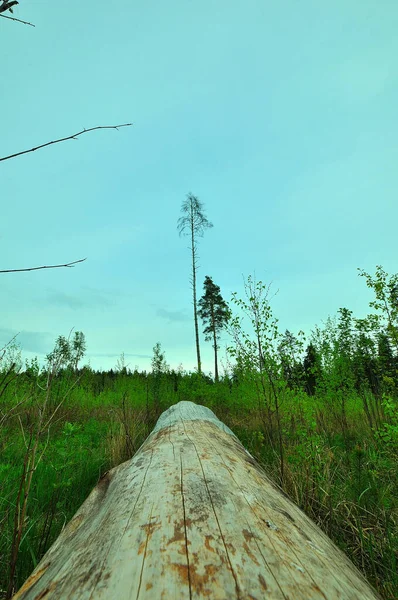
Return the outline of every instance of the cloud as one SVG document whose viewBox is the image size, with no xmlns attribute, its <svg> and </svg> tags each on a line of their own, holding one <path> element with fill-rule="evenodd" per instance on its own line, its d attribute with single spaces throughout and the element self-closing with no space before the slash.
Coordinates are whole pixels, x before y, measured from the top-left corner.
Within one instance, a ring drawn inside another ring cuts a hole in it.
<svg viewBox="0 0 398 600">
<path fill-rule="evenodd" d="M 65 306 L 72 309 L 72 310 L 76 310 L 84 307 L 88 304 L 81 299 L 75 296 L 69 295 L 62 292 L 57 291 L 49 292 L 47 299 L 50 304 L 54 304 L 60 306 Z"/>
<path fill-rule="evenodd" d="M 51 351 L 54 345 L 55 341 L 54 335 L 47 332 L 40 332 L 8 329 L 0 328 L 0 347 L 2 347 L 10 341 L 15 335 L 16 337 L 15 342 L 20 344 L 22 351 L 35 352 L 43 354 Z"/>
<path fill-rule="evenodd" d="M 87 287 L 81 289 L 81 295 L 71 295 L 59 290 L 48 289 L 47 302 L 57 306 L 65 306 L 73 310 L 77 310 L 85 308 L 91 308 L 94 306 L 111 306 L 113 303 L 106 297 L 102 291 Z"/>
<path fill-rule="evenodd" d="M 91 357 L 96 357 L 119 358 L 121 355 L 121 353 L 93 353 L 89 352 L 87 355 L 88 359 L 91 355 Z M 141 354 L 129 353 L 125 352 L 123 353 L 125 358 L 139 358 L 150 359 L 153 357 L 152 356 L 145 354 Z"/>
<path fill-rule="evenodd" d="M 98 353 L 88 352 L 84 358 L 85 361 L 90 360 L 90 358 L 94 359 L 107 358 L 111 359 L 115 363 L 120 359 L 121 351 L 117 354 L 113 353 L 102 352 Z M 128 352 L 123 352 L 124 358 L 126 362 L 129 359 L 137 358 L 147 360 L 151 360 L 152 356 L 149 356 L 149 354 L 135 354 Z M 130 366 L 130 363 L 127 363 L 126 366 Z"/>
<path fill-rule="evenodd" d="M 166 319 L 170 322 L 186 322 L 191 320 L 191 317 L 187 314 L 185 309 L 181 310 L 174 311 L 166 310 L 168 309 L 158 308 L 156 314 L 160 317 Z"/>
</svg>

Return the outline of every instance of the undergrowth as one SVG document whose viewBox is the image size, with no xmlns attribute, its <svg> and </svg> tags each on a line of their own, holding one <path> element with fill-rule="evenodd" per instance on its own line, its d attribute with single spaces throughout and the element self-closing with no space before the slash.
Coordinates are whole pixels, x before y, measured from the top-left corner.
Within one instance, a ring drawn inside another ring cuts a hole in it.
<svg viewBox="0 0 398 600">
<path fill-rule="evenodd" d="M 154 399 L 150 375 L 119 375 L 99 388 L 95 377 L 85 373 L 58 409 L 48 429 L 40 439 L 37 452 L 41 457 L 34 470 L 22 531 L 12 583 L 13 592 L 21 585 L 105 472 L 131 457 L 147 437 L 161 412 L 178 400 L 190 400 L 208 406 L 233 430 L 251 454 L 255 456 L 276 482 L 281 472 L 276 419 L 267 422 L 257 388 L 250 379 L 233 383 L 227 378 L 217 383 L 196 374 L 183 374 L 176 385 L 174 377 L 164 376 L 159 389 L 161 401 Z M 398 447 L 396 443 L 396 405 L 392 399 L 384 399 L 384 424 L 376 431 L 370 428 L 364 412 L 361 398 L 353 394 L 346 401 L 346 426 L 343 433 L 339 413 L 330 409 L 331 397 L 309 396 L 305 392 L 285 390 L 281 402 L 281 420 L 285 463 L 283 487 L 292 500 L 310 516 L 353 561 L 384 598 L 392 600 L 398 596 L 397 556 L 398 552 Z M 0 588 L 3 599 L 10 588 L 10 562 L 16 523 L 16 504 L 29 443 L 28 434 L 37 417 L 39 399 L 32 400 L 26 380 L 22 376 L 10 383 L 2 397 L 3 422 L 0 431 Z M 60 376 L 51 392 L 50 405 L 56 406 L 57 387 L 65 384 Z M 22 404 L 18 404 L 18 398 L 26 398 Z"/>
</svg>

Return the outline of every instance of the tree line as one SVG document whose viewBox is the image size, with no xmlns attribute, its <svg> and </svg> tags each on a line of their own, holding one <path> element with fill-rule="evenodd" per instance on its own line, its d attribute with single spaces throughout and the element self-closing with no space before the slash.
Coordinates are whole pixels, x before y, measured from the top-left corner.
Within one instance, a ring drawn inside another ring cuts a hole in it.
<svg viewBox="0 0 398 600">
<path fill-rule="evenodd" d="M 368 392 L 381 399 L 383 393 L 397 393 L 398 351 L 398 274 L 390 275 L 378 264 L 374 276 L 359 268 L 359 274 L 374 293 L 374 299 L 368 304 L 374 311 L 365 318 L 356 318 L 349 308 L 340 308 L 335 318 L 328 318 L 323 329 L 318 326 L 313 330 L 306 345 L 304 333 L 300 331 L 297 335 L 288 330 L 281 334 L 271 308 L 270 287 L 249 276 L 244 283 L 246 298 L 239 298 L 234 292 L 230 307 L 223 298 L 220 289 L 209 275 L 205 276 L 203 296 L 197 301 L 198 249 L 198 239 L 213 225 L 206 216 L 203 203 L 191 192 L 183 202 L 181 209 L 182 215 L 178 220 L 178 232 L 190 238 L 191 274 L 190 280 L 192 291 L 194 327 L 198 374 L 202 372 L 198 319 L 202 318 L 204 339 L 211 342 L 214 350 L 214 370 L 215 380 L 219 380 L 218 355 L 220 333 L 225 329 L 235 343 L 229 349 L 229 355 L 236 360 L 232 370 L 235 380 L 241 370 L 253 369 L 259 372 L 268 371 L 268 384 L 276 380 L 283 381 L 289 389 L 302 389 L 310 396 L 331 386 L 338 393 L 355 391 L 365 397 Z M 242 316 L 233 315 L 233 307 L 248 318 L 252 333 L 244 332 Z M 365 401 L 365 407 L 369 420 L 374 421 L 375 417 Z"/>
</svg>

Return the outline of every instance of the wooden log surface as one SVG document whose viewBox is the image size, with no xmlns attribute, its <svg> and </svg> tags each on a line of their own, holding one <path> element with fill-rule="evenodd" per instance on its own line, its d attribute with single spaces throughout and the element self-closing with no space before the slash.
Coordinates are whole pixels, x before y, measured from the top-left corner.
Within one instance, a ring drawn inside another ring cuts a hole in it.
<svg viewBox="0 0 398 600">
<path fill-rule="evenodd" d="M 68 599 L 77 600 L 196 599 L 371 600 L 379 597 L 351 562 L 311 520 L 272 482 L 231 431 L 207 408 L 188 402 L 179 402 L 161 415 L 155 428 L 133 458 L 108 472 L 97 485 L 14 598 L 19 600 Z"/>
</svg>

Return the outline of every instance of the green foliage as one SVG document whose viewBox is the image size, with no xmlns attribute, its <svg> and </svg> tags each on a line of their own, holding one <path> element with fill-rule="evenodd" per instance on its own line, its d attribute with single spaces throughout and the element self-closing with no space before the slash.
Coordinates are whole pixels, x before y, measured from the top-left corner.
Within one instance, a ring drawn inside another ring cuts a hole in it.
<svg viewBox="0 0 398 600">
<path fill-rule="evenodd" d="M 231 397 L 239 395 L 234 408 L 251 417 L 241 417 L 242 424 L 234 429 L 248 449 L 261 460 L 289 494 L 336 542 L 367 575 L 378 590 L 389 598 L 396 597 L 398 590 L 397 564 L 398 542 L 398 478 L 397 356 L 394 347 L 394 333 L 396 276 L 392 277 L 385 297 L 386 303 L 372 303 L 372 307 L 382 311 L 383 315 L 372 314 L 363 319 L 356 319 L 348 308 L 341 308 L 336 318 L 328 318 L 322 327 L 315 327 L 303 358 L 301 358 L 302 340 L 297 344 L 296 337 L 288 331 L 280 335 L 268 301 L 268 288 L 249 279 L 245 285 L 246 299 L 240 300 L 235 293 L 232 301 L 241 313 L 232 317 L 228 327 L 233 343 L 228 351 L 234 362 L 231 366 Z M 384 283 L 379 269 L 376 292 L 379 302 Z M 276 452 L 278 438 L 283 440 L 283 448 Z M 280 477 L 284 460 L 284 477 Z M 249 319 L 249 328 L 245 324 L 245 317 Z"/>
<path fill-rule="evenodd" d="M 398 588 L 394 559 L 397 548 L 398 483 L 397 478 L 398 457 L 394 445 L 394 429 L 381 427 L 379 437 L 366 426 L 362 404 L 354 392 L 346 398 L 347 434 L 352 443 L 348 450 L 341 432 L 339 411 L 332 396 L 321 390 L 309 397 L 304 390 L 286 388 L 279 384 L 279 412 L 285 459 L 284 489 L 347 553 L 386 597 L 393 597 Z M 58 422 L 51 428 L 49 438 L 42 440 L 40 447 L 43 457 L 35 472 L 17 568 L 17 581 L 21 584 L 95 485 L 102 473 L 131 456 L 152 429 L 156 418 L 155 399 L 152 393 L 153 373 L 102 373 L 88 370 L 71 392 L 58 412 Z M 218 382 L 197 373 L 175 372 L 162 370 L 160 397 L 162 410 L 180 400 L 189 400 L 209 406 L 238 436 L 250 452 L 265 466 L 272 477 L 280 480 L 280 457 L 277 451 L 278 423 L 274 414 L 264 413 L 262 391 L 258 381 L 261 375 L 242 371 L 235 377 L 224 377 Z M 4 518 L 0 519 L 0 555 L 8 557 L 12 509 L 17 489 L 25 448 L 18 419 L 10 418 L 0 431 L 0 513 Z M 5 395 L 5 401 L 10 407 L 22 395 L 27 384 L 24 374 L 20 374 Z M 397 426 L 396 405 L 394 398 L 384 398 L 385 425 Z M 0 563 L 0 581 L 6 581 L 8 574 L 7 559 Z M 29 423 L 31 407 L 26 406 L 22 417 L 23 423 Z M 165 358 L 160 345 L 155 346 L 157 356 Z M 67 380 L 67 372 L 62 372 L 60 383 Z"/>
<path fill-rule="evenodd" d="M 290 389 L 296 389 L 302 386 L 303 378 L 304 380 L 304 370 L 300 358 L 303 350 L 304 340 L 304 334 L 301 330 L 296 337 L 290 330 L 286 330 L 284 334 L 280 336 L 278 346 L 279 359 L 281 364 L 282 371 L 282 375 L 287 384 Z"/>
<path fill-rule="evenodd" d="M 5 373 L 8 371 L 15 373 L 17 373 L 21 370 L 23 363 L 21 355 L 21 348 L 19 343 L 13 338 L 10 342 L 5 345 L 0 351 L 0 373 Z"/>
<path fill-rule="evenodd" d="M 315 344 L 310 343 L 307 347 L 303 362 L 303 376 L 305 391 L 311 396 L 315 394 L 317 383 L 320 378 L 322 370 L 321 367 L 320 358 L 314 345 Z"/>
<path fill-rule="evenodd" d="M 125 355 L 123 351 L 117 361 L 115 369 L 117 373 L 124 375 L 128 374 L 127 373 L 127 366 L 125 360 Z"/>
<path fill-rule="evenodd" d="M 169 369 L 165 356 L 165 352 L 161 350 L 161 345 L 158 341 L 153 348 L 153 355 L 151 363 L 152 365 L 152 370 L 153 374 L 157 374 L 166 373 Z"/>
<path fill-rule="evenodd" d="M 254 369 L 260 372 L 264 370 L 267 360 L 267 366 L 276 368 L 275 358 L 276 352 L 275 343 L 279 336 L 277 324 L 278 320 L 273 317 L 269 299 L 270 286 L 264 285 L 261 281 L 257 282 L 251 275 L 244 283 L 246 299 L 239 298 L 236 292 L 233 293 L 231 302 L 238 310 L 240 314 L 231 317 L 228 326 L 228 331 L 235 345 L 228 348 L 229 354 L 236 359 L 238 363 L 249 369 Z M 249 320 L 251 331 L 247 332 L 244 323 L 245 317 Z"/>
<path fill-rule="evenodd" d="M 169 367 L 166 361 L 165 352 L 161 350 L 161 345 L 158 341 L 153 348 L 152 367 L 151 382 L 152 394 L 157 416 L 159 416 L 162 411 L 162 397 L 165 385 L 165 379 L 164 375 L 169 372 Z"/>
<path fill-rule="evenodd" d="M 204 283 L 204 293 L 199 302 L 199 307 L 198 314 L 202 320 L 204 325 L 203 334 L 204 332 L 206 341 L 212 341 L 215 355 L 215 379 L 217 382 L 219 378 L 218 369 L 218 358 L 217 354 L 219 337 L 222 329 L 226 326 L 230 316 L 230 312 L 227 304 L 223 298 L 220 291 L 220 287 L 216 285 L 210 277 L 206 275 Z"/>
<path fill-rule="evenodd" d="M 229 309 L 227 304 L 222 297 L 219 286 L 214 283 L 211 277 L 207 276 L 206 275 L 204 283 L 204 293 L 198 304 L 200 308 L 198 312 L 199 315 L 203 321 L 204 327 L 203 331 L 206 341 L 211 341 L 215 340 L 215 344 L 219 338 L 221 330 L 225 327 L 229 317 Z"/>
<path fill-rule="evenodd" d="M 46 358 L 49 372 L 59 372 L 60 369 L 69 367 L 74 370 L 77 370 L 78 364 L 85 354 L 86 348 L 86 343 L 84 334 L 82 332 L 76 331 L 72 340 L 61 335 L 57 338 L 54 349 Z"/>
<path fill-rule="evenodd" d="M 389 276 L 382 266 L 377 265 L 375 275 L 373 276 L 361 269 L 358 269 L 359 275 L 365 278 L 367 286 L 373 290 L 375 294 L 375 299 L 369 302 L 369 306 L 373 308 L 377 311 L 376 315 L 380 322 L 385 324 L 387 333 L 395 347 L 398 351 L 398 274 L 394 274 Z"/>
<path fill-rule="evenodd" d="M 376 439 L 381 440 L 389 452 L 395 452 L 398 456 L 398 404 L 397 400 L 387 396 L 388 395 L 383 395 L 382 405 L 387 422 L 383 422 L 380 428 L 375 431 Z"/>
<path fill-rule="evenodd" d="M 15 575 L 17 586 L 23 582 L 104 472 L 132 455 L 152 429 L 159 413 L 180 400 L 189 400 L 208 406 L 235 432 L 252 455 L 256 457 L 283 489 L 348 555 L 386 600 L 398 597 L 398 418 L 397 353 L 394 340 L 395 298 L 394 294 L 395 276 L 389 279 L 378 267 L 376 277 L 367 279 L 376 294 L 374 309 L 382 313 L 357 320 L 349 309 L 341 308 L 335 318 L 328 318 L 322 327 L 316 326 L 304 351 L 303 334 L 280 333 L 270 305 L 269 288 L 249 277 L 245 283 L 245 299 L 233 295 L 232 304 L 236 312 L 226 324 L 232 339 L 229 350 L 230 372 L 217 382 L 202 373 L 170 369 L 159 342 L 155 345 L 151 373 L 128 371 L 123 361 L 116 370 L 96 372 L 87 367 L 78 370 L 71 358 L 76 349 L 61 335 L 52 354 L 53 370 L 40 371 L 37 360 L 27 361 L 25 371 L 21 371 L 14 358 L 20 358 L 18 345 L 11 350 L 1 368 L 0 391 L 0 590 L 7 587 L 15 510 L 20 482 L 24 482 L 24 463 L 31 437 L 35 435 L 42 408 L 56 410 L 56 418 L 38 439 L 37 456 L 24 522 Z"/>
</svg>

